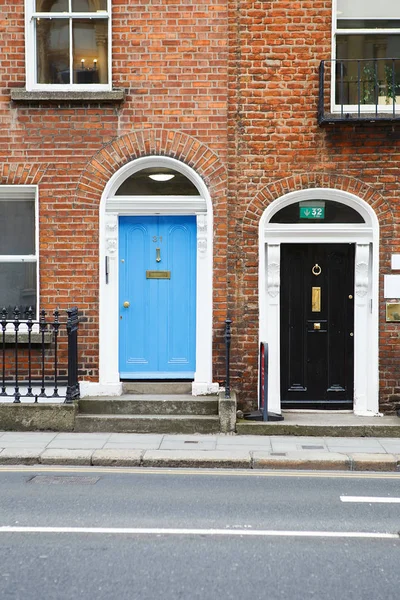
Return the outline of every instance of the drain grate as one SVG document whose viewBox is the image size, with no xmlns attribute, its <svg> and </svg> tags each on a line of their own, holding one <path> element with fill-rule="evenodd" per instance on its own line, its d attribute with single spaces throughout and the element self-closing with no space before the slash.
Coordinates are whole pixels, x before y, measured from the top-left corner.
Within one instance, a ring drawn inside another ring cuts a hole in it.
<svg viewBox="0 0 400 600">
<path fill-rule="evenodd" d="M 287 456 L 287 453 L 285 452 L 272 452 L 271 451 L 270 456 Z"/>
<path fill-rule="evenodd" d="M 317 450 L 324 449 L 324 446 L 320 445 L 301 445 L 302 449 L 307 450 Z"/>
<path fill-rule="evenodd" d="M 34 484 L 49 485 L 93 485 L 97 483 L 100 479 L 100 477 L 86 476 L 59 476 L 37 475 L 28 480 L 28 483 Z"/>
<path fill-rule="evenodd" d="M 196 441 L 187 441 L 187 440 L 183 442 L 186 444 L 197 444 L 200 442 Z"/>
</svg>

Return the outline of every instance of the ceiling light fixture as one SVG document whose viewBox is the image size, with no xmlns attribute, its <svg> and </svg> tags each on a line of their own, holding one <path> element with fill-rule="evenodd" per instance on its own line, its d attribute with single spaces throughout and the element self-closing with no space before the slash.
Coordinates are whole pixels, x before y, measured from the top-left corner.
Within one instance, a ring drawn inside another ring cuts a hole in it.
<svg viewBox="0 0 400 600">
<path fill-rule="evenodd" d="M 175 175 L 173 174 L 162 173 L 158 173 L 156 174 L 150 174 L 149 177 L 150 178 L 155 181 L 162 182 L 168 181 L 175 177 Z"/>
</svg>

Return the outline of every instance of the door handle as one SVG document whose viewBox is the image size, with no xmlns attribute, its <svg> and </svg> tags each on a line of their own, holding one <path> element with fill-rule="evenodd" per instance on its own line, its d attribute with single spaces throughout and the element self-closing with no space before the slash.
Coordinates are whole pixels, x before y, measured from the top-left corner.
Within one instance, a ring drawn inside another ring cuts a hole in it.
<svg viewBox="0 0 400 600">
<path fill-rule="evenodd" d="M 125 308 L 129 308 L 130 307 L 130 303 L 129 301 L 125 301 L 123 304 L 124 309 Z"/>
</svg>

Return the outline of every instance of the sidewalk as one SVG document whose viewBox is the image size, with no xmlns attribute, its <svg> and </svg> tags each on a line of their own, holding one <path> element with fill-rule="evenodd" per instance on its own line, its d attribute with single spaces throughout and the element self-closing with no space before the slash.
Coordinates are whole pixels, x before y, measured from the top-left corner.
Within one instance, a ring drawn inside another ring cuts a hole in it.
<svg viewBox="0 0 400 600">
<path fill-rule="evenodd" d="M 4 432 L 0 432 L 0 465 L 41 465 L 163 467 L 240 468 L 249 469 L 306 469 L 360 471 L 400 471 L 400 438 L 376 437 L 313 437 L 242 435 L 238 436 L 221 434 L 209 435 L 132 434 L 110 433 Z"/>
</svg>

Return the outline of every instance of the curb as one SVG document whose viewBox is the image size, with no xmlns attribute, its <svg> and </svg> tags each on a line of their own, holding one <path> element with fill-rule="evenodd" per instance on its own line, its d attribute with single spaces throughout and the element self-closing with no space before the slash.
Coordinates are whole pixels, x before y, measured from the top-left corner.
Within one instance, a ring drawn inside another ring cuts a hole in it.
<svg viewBox="0 0 400 600">
<path fill-rule="evenodd" d="M 49 449 L 38 452 L 37 450 L 20 450 L 12 448 L 3 450 L 0 454 L 0 465 L 36 465 L 91 466 L 96 467 L 107 466 L 125 467 L 192 468 L 216 468 L 262 470 L 296 470 L 345 471 L 356 472 L 361 471 L 400 472 L 400 454 L 353 453 L 349 454 L 337 453 L 295 452 L 281 453 L 268 453 L 260 451 L 186 451 L 184 454 L 178 450 L 99 449 L 94 450 L 64 449 Z"/>
</svg>

